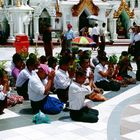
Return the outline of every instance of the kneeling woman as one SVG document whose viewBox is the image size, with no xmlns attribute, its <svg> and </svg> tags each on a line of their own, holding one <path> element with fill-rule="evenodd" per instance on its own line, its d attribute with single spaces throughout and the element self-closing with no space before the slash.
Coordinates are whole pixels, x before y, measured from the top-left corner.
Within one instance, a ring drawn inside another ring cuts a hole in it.
<svg viewBox="0 0 140 140">
<path fill-rule="evenodd" d="M 72 82 L 69 88 L 69 92 L 68 94 L 69 100 L 70 116 L 72 120 L 77 121 L 85 122 L 89 122 L 93 123 L 98 121 L 98 114 L 99 114 L 97 110 L 89 108 L 90 107 L 84 106 L 84 104 L 85 96 L 90 95 L 92 93 L 91 89 L 93 81 L 93 79 L 89 79 L 89 85 L 84 85 L 84 83 L 86 79 L 86 73 L 82 71 L 77 71 L 76 73 L 76 77 L 75 81 Z"/>
</svg>

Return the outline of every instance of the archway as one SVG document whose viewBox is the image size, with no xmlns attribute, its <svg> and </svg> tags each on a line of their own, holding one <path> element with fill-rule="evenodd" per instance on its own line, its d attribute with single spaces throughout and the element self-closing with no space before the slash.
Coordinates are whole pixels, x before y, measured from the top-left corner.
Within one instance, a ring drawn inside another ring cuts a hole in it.
<svg viewBox="0 0 140 140">
<path fill-rule="evenodd" d="M 39 33 L 42 34 L 43 34 L 44 30 L 48 24 L 51 24 L 51 19 L 49 14 L 47 10 L 45 9 L 44 9 L 41 14 L 39 20 Z"/>
<path fill-rule="evenodd" d="M 79 19 L 79 33 L 80 31 L 83 27 L 84 27 L 89 25 L 89 21 L 87 17 L 88 17 L 87 12 L 86 14 L 85 9 L 80 16 Z"/>
<path fill-rule="evenodd" d="M 0 44 L 5 44 L 10 34 L 10 27 L 8 23 L 8 20 L 5 18 L 4 18 L 1 24 L 0 35 Z"/>
<path fill-rule="evenodd" d="M 117 30 L 118 38 L 121 39 L 128 39 L 129 38 L 129 34 L 128 30 L 130 26 L 130 19 L 128 15 L 124 9 L 118 18 L 117 23 Z"/>
</svg>

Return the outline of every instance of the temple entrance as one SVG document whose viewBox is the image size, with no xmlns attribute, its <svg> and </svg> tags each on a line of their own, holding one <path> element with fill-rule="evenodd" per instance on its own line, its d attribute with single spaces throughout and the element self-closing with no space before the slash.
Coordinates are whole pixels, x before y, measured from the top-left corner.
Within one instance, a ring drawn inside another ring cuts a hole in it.
<svg viewBox="0 0 140 140">
<path fill-rule="evenodd" d="M 119 17 L 117 21 L 117 29 L 118 39 L 128 39 L 129 38 L 129 34 L 128 30 L 130 26 L 130 21 L 129 17 L 125 11 L 123 10 Z"/>
<path fill-rule="evenodd" d="M 49 14 L 47 10 L 45 9 L 44 9 L 41 14 L 39 20 L 39 33 L 42 35 L 44 31 L 44 29 L 45 29 L 47 25 L 51 23 L 51 19 Z"/>
<path fill-rule="evenodd" d="M 8 19 L 7 21 L 6 17 L 0 25 L 0 44 L 5 44 L 6 43 L 8 38 L 10 34 L 10 26 L 9 28 Z M 2 27 L 3 27 L 3 28 L 2 29 Z"/>
<path fill-rule="evenodd" d="M 83 27 L 90 25 L 89 24 L 89 22 L 87 17 L 89 16 L 87 14 L 84 10 L 83 12 L 80 16 L 79 19 L 79 33 L 80 31 Z"/>
</svg>

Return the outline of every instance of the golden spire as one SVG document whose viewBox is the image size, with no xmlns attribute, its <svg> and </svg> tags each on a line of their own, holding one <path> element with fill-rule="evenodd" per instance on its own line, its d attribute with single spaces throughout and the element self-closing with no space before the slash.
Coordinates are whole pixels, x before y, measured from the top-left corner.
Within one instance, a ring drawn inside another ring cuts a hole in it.
<svg viewBox="0 0 140 140">
<path fill-rule="evenodd" d="M 20 0 L 16 0 L 16 6 L 19 7 L 21 6 Z"/>
<path fill-rule="evenodd" d="M 3 5 L 3 0 L 0 0 L 0 7 L 4 6 Z"/>
<path fill-rule="evenodd" d="M 56 10 L 56 15 L 57 17 L 61 17 L 62 15 L 63 14 L 59 11 L 59 7 L 58 0 L 56 0 L 56 8 L 55 6 Z"/>
<path fill-rule="evenodd" d="M 125 3 L 126 1 L 127 0 L 123 0 L 121 1 Z"/>
<path fill-rule="evenodd" d="M 59 7 L 58 0 L 56 0 L 56 12 L 59 12 Z"/>
</svg>

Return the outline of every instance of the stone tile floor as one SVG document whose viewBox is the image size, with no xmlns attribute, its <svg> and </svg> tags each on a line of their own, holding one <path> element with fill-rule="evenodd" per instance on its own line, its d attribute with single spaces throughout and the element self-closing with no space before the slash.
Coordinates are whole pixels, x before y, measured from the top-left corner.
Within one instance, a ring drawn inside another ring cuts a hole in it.
<svg viewBox="0 0 140 140">
<path fill-rule="evenodd" d="M 104 140 L 140 140 L 140 81 L 135 85 L 130 85 L 125 88 L 121 88 L 121 90 L 117 92 L 105 92 L 105 96 L 109 98 L 109 100 L 102 102 L 93 102 L 86 99 L 86 103 L 92 105 L 92 107 L 99 110 L 99 121 L 96 123 L 89 123 L 75 122 L 70 119 L 68 112 L 62 112 L 57 115 L 48 115 L 51 120 L 51 124 L 43 124 L 35 125 L 32 121 L 32 116 L 31 109 L 29 101 L 24 101 L 24 103 L 15 106 L 4 110 L 4 114 L 0 115 L 0 140 L 19 140 L 17 139 L 26 140 L 38 140 L 42 139 L 55 140 L 71 140 L 75 139 L 84 140 L 97 140 L 95 139 Z M 8 66 L 9 66 L 12 56 L 15 52 L 15 49 L 11 47 L 2 47 L 0 50 L 0 60 L 7 60 Z M 110 55 L 114 53 L 119 56 L 122 50 L 127 50 L 127 47 L 116 46 L 112 47 L 113 46 L 107 46 L 106 49 L 107 54 Z M 37 47 L 39 55 L 45 54 L 42 47 Z M 133 67 L 134 67 L 134 71 L 130 73 L 134 77 L 136 68 L 135 63 L 132 63 Z M 54 55 L 56 52 L 60 52 L 60 48 L 58 47 L 54 49 Z M 28 52 L 34 52 L 34 48 L 30 47 Z M 97 53 L 95 50 L 92 55 L 96 55 Z M 90 49 L 88 48 L 81 48 L 84 49 Z"/>
</svg>

